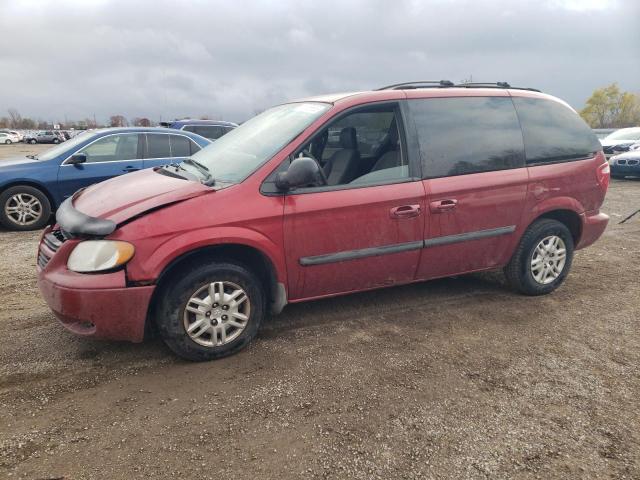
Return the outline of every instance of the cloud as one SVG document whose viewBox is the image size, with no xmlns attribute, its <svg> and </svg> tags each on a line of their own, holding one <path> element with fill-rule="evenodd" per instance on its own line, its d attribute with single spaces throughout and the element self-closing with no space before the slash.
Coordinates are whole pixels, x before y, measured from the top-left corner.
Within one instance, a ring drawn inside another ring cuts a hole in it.
<svg viewBox="0 0 640 480">
<path fill-rule="evenodd" d="M 0 52 L 0 116 L 10 106 L 19 109 L 22 114 L 50 119 L 97 117 L 104 120 L 110 115 L 148 116 L 156 120 L 188 115 L 202 115 L 240 121 L 269 106 L 294 98 L 337 91 L 360 90 L 406 80 L 448 78 L 456 82 L 471 75 L 478 81 L 508 81 L 515 85 L 535 87 L 561 97 L 578 109 L 595 88 L 617 81 L 623 89 L 638 91 L 640 74 L 640 5 L 636 0 L 472 1 L 367 0 L 341 1 L 196 1 L 192 2 L 103 0 L 98 2 L 61 0 L 54 2 L 31 0 L 4 5 L 0 25 L 6 45 Z"/>
</svg>

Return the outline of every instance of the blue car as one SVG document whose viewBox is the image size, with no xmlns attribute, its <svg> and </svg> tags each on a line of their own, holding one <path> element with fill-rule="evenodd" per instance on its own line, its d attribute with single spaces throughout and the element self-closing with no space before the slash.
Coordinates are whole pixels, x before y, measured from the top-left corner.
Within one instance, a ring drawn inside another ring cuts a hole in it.
<svg viewBox="0 0 640 480">
<path fill-rule="evenodd" d="M 51 215 L 63 201 L 80 188 L 126 173 L 169 163 L 180 162 L 211 143 L 208 139 L 187 131 L 162 128 L 110 128 L 83 133 L 37 156 L 19 157 L 0 161 L 0 223 L 10 230 L 32 230 L 41 228 L 48 223 Z"/>
<path fill-rule="evenodd" d="M 184 119 L 170 122 L 161 122 L 161 125 L 167 127 L 180 130 L 192 132 L 207 138 L 213 141 L 217 139 L 237 127 L 238 125 L 232 122 L 208 120 Z"/>
</svg>

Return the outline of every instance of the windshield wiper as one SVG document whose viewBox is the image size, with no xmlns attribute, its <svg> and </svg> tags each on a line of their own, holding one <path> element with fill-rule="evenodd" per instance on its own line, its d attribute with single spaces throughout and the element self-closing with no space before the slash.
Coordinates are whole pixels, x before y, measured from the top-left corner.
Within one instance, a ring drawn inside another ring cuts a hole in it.
<svg viewBox="0 0 640 480">
<path fill-rule="evenodd" d="M 190 158 L 186 158 L 183 162 L 184 163 L 194 166 L 205 178 L 202 183 L 208 186 L 212 186 L 215 184 L 215 180 L 211 174 L 210 170 L 204 165 Z"/>
<path fill-rule="evenodd" d="M 33 155 L 29 154 L 31 155 L 26 155 L 27 158 L 33 159 L 37 160 L 38 159 L 37 155 Z"/>
</svg>

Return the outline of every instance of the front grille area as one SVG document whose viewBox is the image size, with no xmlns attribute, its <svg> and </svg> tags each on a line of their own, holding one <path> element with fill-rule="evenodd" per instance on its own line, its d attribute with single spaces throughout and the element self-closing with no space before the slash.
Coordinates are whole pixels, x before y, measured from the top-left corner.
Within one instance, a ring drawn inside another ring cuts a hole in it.
<svg viewBox="0 0 640 480">
<path fill-rule="evenodd" d="M 39 248 L 37 263 L 40 268 L 44 269 L 54 255 L 66 239 L 62 231 L 58 230 L 54 230 L 46 234 L 43 238 Z"/>
<path fill-rule="evenodd" d="M 626 165 L 627 161 L 624 159 L 618 159 L 617 162 L 618 165 Z"/>
<path fill-rule="evenodd" d="M 635 159 L 630 159 L 632 160 L 628 160 L 627 163 L 629 165 L 637 165 L 639 162 L 639 160 Z"/>
</svg>

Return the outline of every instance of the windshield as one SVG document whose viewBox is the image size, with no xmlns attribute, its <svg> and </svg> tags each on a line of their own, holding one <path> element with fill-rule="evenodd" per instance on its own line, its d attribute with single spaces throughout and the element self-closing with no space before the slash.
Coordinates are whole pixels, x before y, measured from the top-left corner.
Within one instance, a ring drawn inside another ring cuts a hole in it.
<svg viewBox="0 0 640 480">
<path fill-rule="evenodd" d="M 622 129 L 615 132 L 606 137 L 606 140 L 640 140 L 640 128 L 631 128 L 629 129 Z"/>
<path fill-rule="evenodd" d="M 82 133 L 77 135 L 71 139 L 52 148 L 38 155 L 37 158 L 40 160 L 50 160 L 74 148 L 81 143 L 87 140 L 87 138 L 90 134 L 97 133 L 95 132 L 86 131 Z"/>
<path fill-rule="evenodd" d="M 213 143 L 192 156 L 193 160 L 207 167 L 213 177 L 217 180 L 233 183 L 241 182 L 260 166 L 269 160 L 278 152 L 300 134 L 314 121 L 330 108 L 330 104 L 315 102 L 306 102 L 281 105 L 270 109 L 254 117 L 237 128 L 224 135 Z"/>
</svg>

